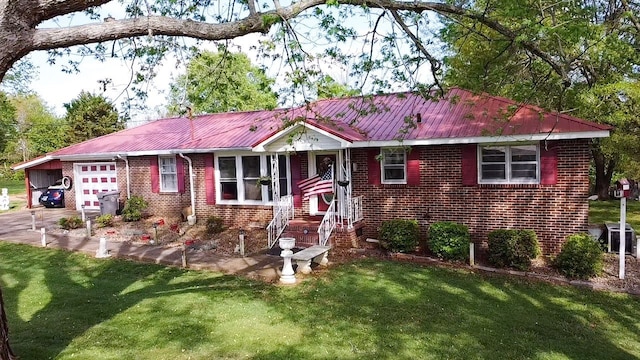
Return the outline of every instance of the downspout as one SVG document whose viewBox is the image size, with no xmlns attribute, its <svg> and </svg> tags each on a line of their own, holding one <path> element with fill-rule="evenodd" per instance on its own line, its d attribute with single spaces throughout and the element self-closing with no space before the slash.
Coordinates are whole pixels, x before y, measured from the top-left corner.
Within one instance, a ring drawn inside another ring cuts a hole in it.
<svg viewBox="0 0 640 360">
<path fill-rule="evenodd" d="M 130 171 L 128 159 L 125 156 L 124 158 L 120 155 L 116 155 L 117 157 L 125 162 L 126 171 L 127 187 L 127 199 L 129 199 L 131 198 L 130 189 Z"/>
<path fill-rule="evenodd" d="M 196 221 L 195 204 L 195 199 L 194 180 L 192 160 L 188 157 L 181 153 L 177 153 L 181 158 L 186 159 L 189 165 L 189 179 L 190 189 L 191 211 L 191 220 L 188 215 L 187 219 L 190 225 L 194 225 Z"/>
</svg>

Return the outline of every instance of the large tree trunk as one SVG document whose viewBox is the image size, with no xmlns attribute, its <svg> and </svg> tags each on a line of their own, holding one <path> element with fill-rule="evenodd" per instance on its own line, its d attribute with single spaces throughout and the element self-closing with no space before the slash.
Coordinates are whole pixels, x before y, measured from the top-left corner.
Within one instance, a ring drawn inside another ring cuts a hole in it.
<svg viewBox="0 0 640 360">
<path fill-rule="evenodd" d="M 12 360 L 17 359 L 12 350 L 9 343 L 8 328 L 7 320 L 4 305 L 3 297 L 1 287 L 0 290 L 0 360 Z"/>
<path fill-rule="evenodd" d="M 609 190 L 615 166 L 615 159 L 608 159 L 599 149 L 595 148 L 592 151 L 595 168 L 595 190 L 599 200 L 607 200 L 610 198 L 609 194 Z"/>
</svg>

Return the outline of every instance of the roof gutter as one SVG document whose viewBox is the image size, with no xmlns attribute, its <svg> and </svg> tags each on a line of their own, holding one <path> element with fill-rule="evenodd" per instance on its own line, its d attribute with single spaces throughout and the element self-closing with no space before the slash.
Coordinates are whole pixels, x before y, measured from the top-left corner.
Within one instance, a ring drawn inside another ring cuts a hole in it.
<svg viewBox="0 0 640 360">
<path fill-rule="evenodd" d="M 190 191 L 191 211 L 191 215 L 186 217 L 190 225 L 194 225 L 196 221 L 195 202 L 195 197 L 194 180 L 193 167 L 192 160 L 186 156 L 181 153 L 177 153 L 181 158 L 186 159 L 189 165 L 189 177 Z"/>
<path fill-rule="evenodd" d="M 356 141 L 350 146 L 354 148 L 381 147 L 416 146 L 443 145 L 470 144 L 495 143 L 524 142 L 533 141 L 585 139 L 598 138 L 605 138 L 610 136 L 610 130 L 601 130 L 599 131 L 581 132 L 550 134 L 546 133 L 540 134 L 510 135 L 496 136 L 488 136 L 457 138 L 440 138 L 417 140 L 393 140 L 371 141 Z"/>
</svg>

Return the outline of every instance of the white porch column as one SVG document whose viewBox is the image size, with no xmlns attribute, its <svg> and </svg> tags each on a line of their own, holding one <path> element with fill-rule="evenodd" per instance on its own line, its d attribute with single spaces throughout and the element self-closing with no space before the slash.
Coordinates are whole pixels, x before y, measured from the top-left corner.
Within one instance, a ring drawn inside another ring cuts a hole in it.
<svg viewBox="0 0 640 360">
<path fill-rule="evenodd" d="M 270 173 L 272 184 L 272 190 L 274 206 L 273 207 L 273 215 L 275 216 L 278 210 L 278 205 L 280 201 L 280 192 L 279 177 L 280 171 L 279 173 L 279 168 L 278 153 L 273 153 L 268 157 L 271 159 L 270 164 Z"/>
</svg>

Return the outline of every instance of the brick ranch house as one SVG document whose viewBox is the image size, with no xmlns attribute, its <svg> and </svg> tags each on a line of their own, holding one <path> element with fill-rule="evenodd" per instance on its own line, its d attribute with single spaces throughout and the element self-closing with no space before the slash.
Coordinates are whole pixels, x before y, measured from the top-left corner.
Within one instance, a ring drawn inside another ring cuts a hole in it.
<svg viewBox="0 0 640 360">
<path fill-rule="evenodd" d="M 609 136 L 610 127 L 562 114 L 545 112 L 533 106 L 523 106 L 503 98 L 476 94 L 455 87 L 441 100 L 429 100 L 412 93 L 393 94 L 316 101 L 300 108 L 267 111 L 237 112 L 163 119 L 70 146 L 13 167 L 25 170 L 31 205 L 37 203 L 37 191 L 63 176 L 72 177 L 73 185 L 66 193 L 66 208 L 100 209 L 97 194 L 103 191 L 120 190 L 120 200 L 137 194 L 149 202 L 151 213 L 161 216 L 179 215 L 186 207 L 201 222 L 211 215 L 223 218 L 228 226 L 245 227 L 259 224 L 268 225 L 270 247 L 283 232 L 298 232 L 300 242 L 330 243 L 341 247 L 364 247 L 366 238 L 375 238 L 381 222 L 396 218 L 417 219 L 425 236 L 430 223 L 438 221 L 454 221 L 468 225 L 474 242 L 484 244 L 489 231 L 500 228 L 525 228 L 535 230 L 545 254 L 558 253 L 566 236 L 587 230 L 590 153 L 590 139 Z M 298 183 L 316 174 L 327 157 L 331 160 L 333 172 L 330 191 L 305 197 Z M 263 185 L 258 183 L 261 176 L 270 176 Z"/>
</svg>

